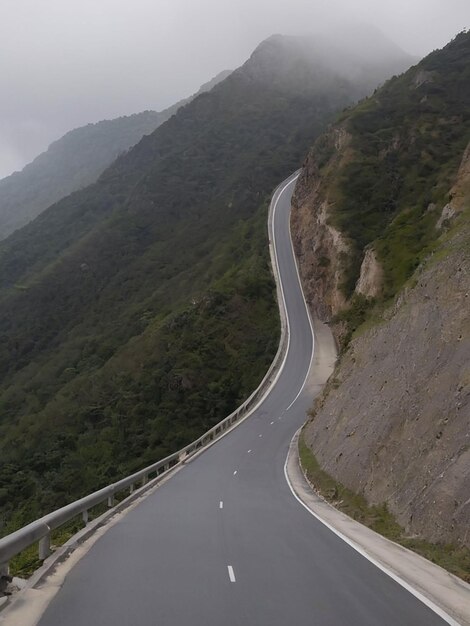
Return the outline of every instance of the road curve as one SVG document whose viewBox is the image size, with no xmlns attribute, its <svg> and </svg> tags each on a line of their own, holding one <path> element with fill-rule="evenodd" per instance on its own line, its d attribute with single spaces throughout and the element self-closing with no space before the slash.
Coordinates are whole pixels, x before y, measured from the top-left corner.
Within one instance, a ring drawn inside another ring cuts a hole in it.
<svg viewBox="0 0 470 626">
<path fill-rule="evenodd" d="M 293 496 L 285 480 L 283 469 L 291 437 L 303 422 L 312 398 L 302 387 L 310 366 L 313 349 L 313 338 L 294 259 L 289 230 L 290 200 L 296 179 L 289 178 L 276 194 L 271 237 L 275 245 L 290 328 L 289 345 L 283 370 L 273 388 L 252 416 L 185 467 L 109 529 L 71 571 L 39 622 L 40 626 L 257 626 L 435 626 L 445 624 L 442 619 L 310 515 Z"/>
</svg>

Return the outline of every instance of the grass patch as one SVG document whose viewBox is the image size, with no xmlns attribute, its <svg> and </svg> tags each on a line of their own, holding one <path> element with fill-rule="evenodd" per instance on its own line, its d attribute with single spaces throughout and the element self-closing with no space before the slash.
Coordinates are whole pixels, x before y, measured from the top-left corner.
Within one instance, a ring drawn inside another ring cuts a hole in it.
<svg viewBox="0 0 470 626">
<path fill-rule="evenodd" d="M 10 575 L 26 579 L 30 577 L 43 563 L 43 560 L 39 559 L 38 555 L 39 543 L 36 542 L 14 557 L 9 563 L 10 569 Z M 52 531 L 51 536 L 51 552 L 62 546 L 74 535 L 85 527 L 82 517 L 83 516 L 79 515 L 74 518 L 60 527 Z M 105 502 L 94 507 L 88 511 L 88 518 L 90 522 L 109 510 Z"/>
<path fill-rule="evenodd" d="M 450 544 L 432 543 L 419 538 L 407 536 L 404 529 L 400 526 L 388 509 L 385 503 L 378 505 L 369 505 L 365 498 L 344 486 L 322 469 L 309 447 L 307 446 L 302 431 L 299 441 L 299 454 L 302 467 L 307 477 L 318 493 L 339 510 L 378 533 L 426 558 L 467 582 L 470 582 L 470 551 L 467 547 Z"/>
<path fill-rule="evenodd" d="M 14 557 L 10 562 L 10 575 L 19 577 L 24 579 L 28 578 L 42 565 L 43 561 L 38 558 L 38 543 L 35 543 Z"/>
<path fill-rule="evenodd" d="M 376 301 L 372 299 L 367 298 L 360 294 L 355 294 L 350 301 L 350 306 L 346 309 L 341 311 L 332 319 L 332 323 L 336 324 L 344 322 L 347 327 L 347 331 L 342 341 L 341 349 L 341 353 L 345 352 L 356 330 L 362 326 L 367 318 L 370 309 Z"/>
</svg>

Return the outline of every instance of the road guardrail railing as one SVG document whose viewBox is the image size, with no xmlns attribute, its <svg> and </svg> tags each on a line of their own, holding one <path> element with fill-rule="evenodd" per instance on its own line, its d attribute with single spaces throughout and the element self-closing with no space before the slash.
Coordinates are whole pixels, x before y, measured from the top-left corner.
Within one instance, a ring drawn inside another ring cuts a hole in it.
<svg viewBox="0 0 470 626">
<path fill-rule="evenodd" d="M 75 519 L 81 515 L 85 526 L 89 521 L 89 513 L 92 508 L 104 503 L 111 509 L 115 506 L 115 500 L 117 495 L 129 490 L 129 496 L 125 499 L 130 504 L 134 493 L 142 493 L 144 487 L 149 488 L 158 482 L 177 466 L 183 463 L 196 453 L 205 448 L 221 437 L 235 424 L 248 415 L 269 390 L 284 360 L 288 344 L 288 326 L 278 271 L 274 242 L 273 225 L 272 223 L 274 208 L 285 180 L 274 192 L 269 209 L 268 230 L 270 246 L 271 263 L 276 284 L 281 321 L 281 334 L 279 346 L 275 357 L 265 376 L 258 387 L 243 404 L 238 407 L 234 412 L 214 426 L 197 439 L 171 455 L 122 479 L 54 511 L 0 539 L 0 581 L 9 577 L 9 562 L 16 556 L 38 542 L 38 556 L 40 561 L 44 561 L 51 553 L 51 535 L 52 531 Z"/>
</svg>

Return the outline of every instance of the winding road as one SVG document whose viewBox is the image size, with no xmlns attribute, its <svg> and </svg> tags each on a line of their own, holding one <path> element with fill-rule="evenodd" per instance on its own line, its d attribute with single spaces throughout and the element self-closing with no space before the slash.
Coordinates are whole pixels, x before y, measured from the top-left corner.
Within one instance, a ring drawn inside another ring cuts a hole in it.
<svg viewBox="0 0 470 626">
<path fill-rule="evenodd" d="M 312 392 L 304 386 L 313 356 L 313 335 L 298 277 L 289 231 L 290 202 L 296 178 L 291 176 L 274 194 L 270 237 L 274 242 L 289 324 L 289 344 L 284 365 L 273 388 L 253 414 L 230 433 L 194 459 L 106 531 L 69 573 L 39 622 L 40 626 L 315 626 L 434 626 L 446 623 L 421 602 L 308 513 L 293 496 L 283 471 L 290 440 L 304 421 L 312 399 Z"/>
</svg>

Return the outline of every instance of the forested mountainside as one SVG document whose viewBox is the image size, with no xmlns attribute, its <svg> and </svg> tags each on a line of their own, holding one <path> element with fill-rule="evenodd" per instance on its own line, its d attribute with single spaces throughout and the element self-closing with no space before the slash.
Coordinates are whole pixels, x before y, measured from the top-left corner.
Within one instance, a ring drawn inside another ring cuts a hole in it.
<svg viewBox="0 0 470 626">
<path fill-rule="evenodd" d="M 219 82 L 225 79 L 230 72 L 226 70 L 207 83 L 193 96 L 183 100 L 160 112 L 147 111 L 111 120 L 106 120 L 74 129 L 55 142 L 21 171 L 0 180 L 0 240 L 4 238 L 33 219 L 45 209 L 62 198 L 95 182 L 102 173 L 121 154 L 137 143 L 144 135 L 152 133 L 155 129 L 167 120 L 182 106 L 201 93 L 208 91 Z"/>
<path fill-rule="evenodd" d="M 353 84 L 325 55 L 318 57 L 304 39 L 274 37 L 261 44 L 248 61 L 209 92 L 199 96 L 107 169 L 95 184 L 62 200 L 0 244 L 0 503 L 5 520 L 3 532 L 169 453 L 188 442 L 230 412 L 257 386 L 277 349 L 279 323 L 273 283 L 268 263 L 266 228 L 268 197 L 276 185 L 300 164 L 308 147 L 338 111 L 372 89 L 367 74 Z"/>
<path fill-rule="evenodd" d="M 322 468 L 345 486 L 364 495 L 371 504 L 386 504 L 409 536 L 469 547 L 470 491 L 470 330 L 469 326 L 470 184 L 470 33 L 464 31 L 443 49 L 434 52 L 402 76 L 390 80 L 371 97 L 345 113 L 315 143 L 305 163 L 295 192 L 292 229 L 303 281 L 313 314 L 331 323 L 342 352 L 335 375 L 313 411 L 304 436 Z"/>
</svg>

